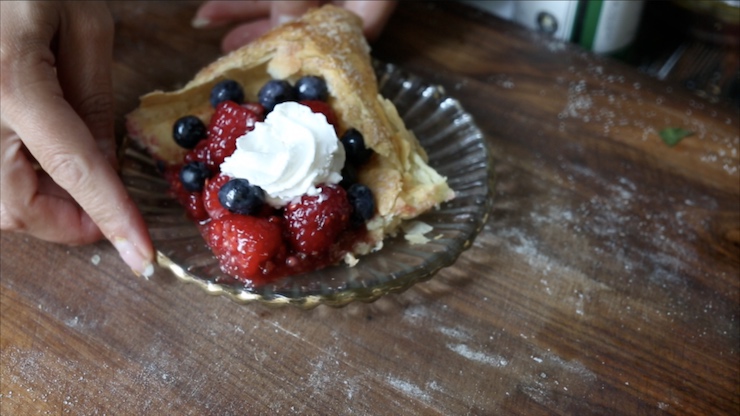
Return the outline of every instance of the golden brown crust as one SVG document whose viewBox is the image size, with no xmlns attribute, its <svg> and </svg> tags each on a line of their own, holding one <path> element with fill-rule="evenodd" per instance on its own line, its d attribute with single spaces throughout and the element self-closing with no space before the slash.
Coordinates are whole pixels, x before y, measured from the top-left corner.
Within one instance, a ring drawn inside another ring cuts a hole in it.
<svg viewBox="0 0 740 416">
<path fill-rule="evenodd" d="M 329 102 L 337 115 L 340 132 L 352 127 L 362 132 L 367 145 L 377 153 L 360 174 L 361 181 L 370 187 L 376 196 L 379 216 L 374 222 L 372 236 L 379 241 L 387 232 L 393 232 L 401 220 L 413 217 L 454 196 L 444 179 L 426 164 L 426 156 L 412 133 L 405 128 L 392 103 L 379 96 L 374 72 L 370 61 L 369 48 L 362 34 L 362 22 L 357 16 L 341 8 L 328 5 L 311 11 L 298 20 L 279 27 L 252 43 L 225 56 L 203 69 L 184 88 L 171 92 L 156 91 L 141 97 L 140 106 L 126 117 L 129 135 L 143 145 L 157 158 L 169 163 L 178 163 L 186 153 L 171 140 L 173 122 L 180 117 L 193 114 L 207 122 L 212 112 L 209 103 L 210 90 L 214 84 L 228 77 L 242 83 L 247 101 L 255 101 L 260 87 L 270 79 L 286 79 L 292 82 L 305 75 L 318 75 L 326 80 L 330 94 Z"/>
</svg>

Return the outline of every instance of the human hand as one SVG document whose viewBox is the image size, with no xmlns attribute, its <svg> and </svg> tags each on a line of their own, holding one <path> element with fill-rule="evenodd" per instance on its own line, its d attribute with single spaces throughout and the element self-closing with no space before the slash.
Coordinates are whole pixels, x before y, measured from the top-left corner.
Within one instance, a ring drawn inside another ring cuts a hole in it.
<svg viewBox="0 0 740 416">
<path fill-rule="evenodd" d="M 18 231 L 49 241 L 70 244 L 86 244 L 105 237 L 112 242 L 124 260 L 137 274 L 152 274 L 153 249 L 143 218 L 129 197 L 115 170 L 115 140 L 113 134 L 113 102 L 111 74 L 113 34 L 113 21 L 103 2 L 0 2 L 0 154 L 0 229 Z"/>
<path fill-rule="evenodd" d="M 356 1 L 243 1 L 210 0 L 206 2 L 198 9 L 192 23 L 195 28 L 211 28 L 237 21 L 245 22 L 229 32 L 222 41 L 222 48 L 224 52 L 228 52 L 250 42 L 275 26 L 298 18 L 311 7 L 316 7 L 326 3 L 333 3 L 341 6 L 355 13 L 363 19 L 365 36 L 370 40 L 377 39 L 396 5 L 395 1 L 374 0 Z"/>
</svg>

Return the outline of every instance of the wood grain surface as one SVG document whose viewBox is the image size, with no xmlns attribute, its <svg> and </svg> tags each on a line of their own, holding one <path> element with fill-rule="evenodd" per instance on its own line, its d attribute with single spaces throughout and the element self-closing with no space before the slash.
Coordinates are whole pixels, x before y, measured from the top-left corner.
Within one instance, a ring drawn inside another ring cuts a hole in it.
<svg viewBox="0 0 740 416">
<path fill-rule="evenodd" d="M 740 413 L 739 341 L 740 269 L 740 115 L 737 107 L 705 102 L 674 84 L 661 83 L 619 63 L 546 38 L 456 4 L 403 2 L 373 50 L 375 56 L 442 86 L 470 112 L 486 136 L 495 159 L 495 203 L 488 223 L 470 250 L 428 282 L 370 304 L 353 304 L 341 309 L 321 307 L 309 311 L 238 304 L 180 283 L 162 270 L 149 280 L 134 277 L 107 242 L 70 248 L 7 232 L 1 233 L 1 296 L 0 409 L 3 415 L 67 414 L 200 415 L 285 414 L 440 415 L 736 415 Z M 218 56 L 221 31 L 195 31 L 188 26 L 196 4 L 176 2 L 112 2 L 116 25 L 114 78 L 119 117 L 137 105 L 137 96 L 155 88 L 170 89 L 185 82 L 201 67 Z M 674 147 L 666 146 L 657 133 L 675 126 L 694 132 Z"/>
</svg>

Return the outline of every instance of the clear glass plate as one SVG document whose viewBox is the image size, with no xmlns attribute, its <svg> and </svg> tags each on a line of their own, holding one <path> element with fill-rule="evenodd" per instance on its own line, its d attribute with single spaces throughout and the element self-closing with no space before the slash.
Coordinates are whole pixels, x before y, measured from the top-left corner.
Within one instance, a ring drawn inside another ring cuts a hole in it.
<svg viewBox="0 0 740 416">
<path fill-rule="evenodd" d="M 143 213 L 156 249 L 158 264 L 183 281 L 197 284 L 209 293 L 224 295 L 240 303 L 257 301 L 274 305 L 289 304 L 309 308 L 322 304 L 341 306 L 357 300 L 368 302 L 390 292 L 400 292 L 419 282 L 429 279 L 441 268 L 451 265 L 472 242 L 485 223 L 492 204 L 492 178 L 491 157 L 483 135 L 470 116 L 455 99 L 448 97 L 442 88 L 428 83 L 389 64 L 375 63 L 381 93 L 395 104 L 407 127 L 413 131 L 428 154 L 430 165 L 447 178 L 456 195 L 454 199 L 421 216 L 417 219 L 434 227 L 427 235 L 432 239 L 424 244 L 412 244 L 400 236 L 386 239 L 381 250 L 362 257 L 355 267 L 340 265 L 314 272 L 280 279 L 270 284 L 255 288 L 214 282 L 223 274 L 195 224 L 186 218 L 184 209 L 168 193 L 168 184 L 161 176 L 153 159 L 143 150 L 130 143 L 124 145 L 121 159 L 122 177 L 132 197 Z"/>
</svg>

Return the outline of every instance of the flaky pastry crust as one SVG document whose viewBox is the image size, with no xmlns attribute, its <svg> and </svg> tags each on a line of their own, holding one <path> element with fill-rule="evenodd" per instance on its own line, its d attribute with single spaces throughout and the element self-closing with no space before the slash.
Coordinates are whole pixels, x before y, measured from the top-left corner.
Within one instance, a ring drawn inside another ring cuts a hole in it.
<svg viewBox="0 0 740 416">
<path fill-rule="evenodd" d="M 370 49 L 362 33 L 362 22 L 359 17 L 339 7 L 328 5 L 309 11 L 300 19 L 276 28 L 257 40 L 219 59 L 203 69 L 181 89 L 171 92 L 155 91 L 141 97 L 140 106 L 126 117 L 129 136 L 144 146 L 155 158 L 170 164 L 180 163 L 186 152 L 172 140 L 172 126 L 177 119 L 186 115 L 196 115 L 207 123 L 213 111 L 208 101 L 212 86 L 224 79 L 234 79 L 243 85 L 246 101 L 257 101 L 258 90 L 270 79 L 284 79 L 293 83 L 302 76 L 315 75 L 325 78 L 330 94 L 328 102 L 336 113 L 339 123 L 339 133 L 353 127 L 363 133 L 366 144 L 377 153 L 359 172 L 360 182 L 370 187 L 375 196 L 378 214 L 367 224 L 372 240 L 379 243 L 385 235 L 395 232 L 402 220 L 412 218 L 455 196 L 445 179 L 427 164 L 427 156 L 415 137 L 405 126 L 392 103 L 379 95 L 376 78 L 371 64 Z M 355 250 L 359 255 L 371 248 L 371 244 Z"/>
</svg>

